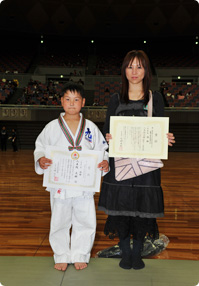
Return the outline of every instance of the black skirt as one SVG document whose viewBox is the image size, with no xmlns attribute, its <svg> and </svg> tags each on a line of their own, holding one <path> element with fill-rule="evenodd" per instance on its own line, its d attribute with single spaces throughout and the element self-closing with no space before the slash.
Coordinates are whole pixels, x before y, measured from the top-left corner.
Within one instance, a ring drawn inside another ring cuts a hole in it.
<svg viewBox="0 0 199 286">
<path fill-rule="evenodd" d="M 155 218 L 164 216 L 164 205 L 163 192 L 161 186 L 161 182 L 160 169 L 137 177 L 119 182 L 115 180 L 115 174 L 114 159 L 110 157 L 110 172 L 104 177 L 99 200 L 98 209 L 104 211 L 108 216 L 105 228 L 105 235 L 119 235 L 120 238 L 124 238 L 128 235 L 133 235 L 133 237 L 142 241 L 145 235 L 149 235 L 154 238 L 158 238 L 158 227 Z M 109 133 L 110 116 L 147 116 L 147 111 L 143 100 L 135 101 L 130 100 L 128 104 L 120 103 L 118 94 L 114 94 L 111 99 L 108 108 L 106 120 L 104 128 L 104 134 Z M 161 94 L 155 92 L 153 95 L 153 116 L 164 116 L 164 106 Z"/>
<path fill-rule="evenodd" d="M 156 170 L 140 176 L 130 179 L 118 182 L 115 179 L 114 158 L 110 158 L 110 172 L 104 176 L 98 205 L 98 209 L 104 211 L 106 214 L 114 216 L 128 216 L 144 218 L 155 218 L 164 216 L 164 205 L 163 192 L 161 186 L 160 187 L 161 182 L 160 169 Z"/>
</svg>

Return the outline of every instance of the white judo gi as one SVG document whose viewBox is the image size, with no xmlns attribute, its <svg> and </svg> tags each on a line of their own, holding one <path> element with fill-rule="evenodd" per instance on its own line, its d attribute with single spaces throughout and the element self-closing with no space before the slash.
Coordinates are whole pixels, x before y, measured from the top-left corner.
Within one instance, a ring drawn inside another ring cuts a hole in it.
<svg viewBox="0 0 199 286">
<path fill-rule="evenodd" d="M 49 241 L 53 251 L 55 263 L 67 263 L 84 262 L 88 263 L 90 258 L 90 253 L 94 242 L 96 229 L 96 214 L 94 200 L 94 193 L 81 191 L 73 191 L 69 189 L 63 189 L 47 188 L 46 190 L 50 192 L 51 208 L 51 217 Z M 68 151 L 68 146 L 71 146 L 60 126 L 58 119 L 55 119 L 46 125 L 37 138 L 35 143 L 36 147 L 34 152 L 35 170 L 37 174 L 43 174 L 44 170 L 40 168 L 38 160 L 45 155 L 45 149 L 47 145 L 65 147 Z M 104 160 L 108 160 L 108 153 L 104 150 L 107 150 L 108 146 L 102 134 L 97 126 L 89 120 L 86 120 L 83 136 L 80 143 L 82 150 L 89 150 L 104 151 Z M 72 134 L 63 117 L 65 113 L 61 113 L 60 116 L 68 130 L 75 143 L 80 130 L 83 118 L 82 114 L 80 112 L 80 122 L 75 136 Z M 72 231 L 70 236 L 70 229 L 72 225 Z"/>
</svg>

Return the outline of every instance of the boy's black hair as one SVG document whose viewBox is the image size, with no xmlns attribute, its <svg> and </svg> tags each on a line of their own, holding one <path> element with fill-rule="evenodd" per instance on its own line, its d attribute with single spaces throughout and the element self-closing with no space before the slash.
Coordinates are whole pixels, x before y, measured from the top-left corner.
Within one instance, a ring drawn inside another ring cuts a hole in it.
<svg viewBox="0 0 199 286">
<path fill-rule="evenodd" d="M 82 85 L 71 81 L 67 83 L 63 86 L 60 96 L 63 97 L 66 92 L 68 91 L 75 92 L 75 91 L 80 94 L 83 99 L 84 97 L 84 89 Z"/>
</svg>

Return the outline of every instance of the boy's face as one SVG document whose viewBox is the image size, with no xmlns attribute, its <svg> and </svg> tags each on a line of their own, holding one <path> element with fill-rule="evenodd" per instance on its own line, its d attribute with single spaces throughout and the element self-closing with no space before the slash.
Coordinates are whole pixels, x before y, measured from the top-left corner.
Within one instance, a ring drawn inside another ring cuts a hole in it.
<svg viewBox="0 0 199 286">
<path fill-rule="evenodd" d="M 85 103 L 85 98 L 82 98 L 80 94 L 76 91 L 73 92 L 73 91 L 68 90 L 61 99 L 61 103 L 64 110 L 66 114 L 73 115 L 75 115 L 79 113 L 82 107 L 84 107 Z"/>
</svg>

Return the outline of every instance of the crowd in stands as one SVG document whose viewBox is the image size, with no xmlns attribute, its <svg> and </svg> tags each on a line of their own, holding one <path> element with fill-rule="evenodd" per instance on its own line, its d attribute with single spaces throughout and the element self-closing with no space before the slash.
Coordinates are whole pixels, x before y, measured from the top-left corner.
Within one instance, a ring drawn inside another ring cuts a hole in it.
<svg viewBox="0 0 199 286">
<path fill-rule="evenodd" d="M 76 51 L 54 50 L 52 49 L 51 51 L 47 51 L 38 57 L 37 65 L 52 66 L 63 66 L 72 68 L 81 67 L 88 67 L 88 60 L 89 56 L 88 52 L 84 51 L 80 53 Z M 7 73 L 26 73 L 35 55 L 32 51 L 26 51 L 14 50 L 12 51 L 7 51 L 1 54 L 0 59 L 0 72 Z M 193 54 L 189 53 L 189 54 L 181 52 L 177 54 L 173 53 L 162 53 L 159 55 L 156 53 L 151 53 L 150 56 L 151 61 L 154 67 L 163 67 L 161 68 L 170 67 L 199 67 L 199 59 L 198 55 Z M 123 56 L 124 55 L 117 52 L 113 53 L 103 53 L 99 52 L 96 56 L 96 66 L 94 74 L 99 75 L 121 75 L 121 67 Z"/>
<path fill-rule="evenodd" d="M 188 55 L 184 53 L 172 54 L 173 55 L 164 53 L 159 55 L 156 53 L 157 54 L 152 54 L 150 57 L 152 64 L 155 68 L 159 68 L 180 67 L 191 67 L 189 68 L 199 67 L 199 59 L 198 55 L 190 54 Z M 121 67 L 123 56 L 124 55 L 116 54 L 101 54 L 97 56 L 96 70 L 94 74 L 99 75 L 120 75 L 121 73 Z"/>
<path fill-rule="evenodd" d="M 178 85 L 175 83 L 166 83 L 165 82 L 164 87 L 161 91 L 164 97 L 165 97 L 169 107 L 199 107 L 199 85 L 195 84 L 185 85 L 187 84 Z"/>
<path fill-rule="evenodd" d="M 100 53 L 96 55 L 95 71 L 92 75 L 107 76 L 107 81 L 96 81 L 94 93 L 94 105 L 101 106 L 107 106 L 111 95 L 115 92 L 120 91 L 120 82 L 118 81 L 108 80 L 108 76 L 120 75 L 122 59 L 121 54 L 107 53 Z M 60 94 L 63 84 L 57 81 L 51 81 L 48 83 L 43 83 L 31 80 L 28 85 L 24 87 L 23 96 L 17 100 L 16 104 L 41 105 L 60 105 Z M 58 52 L 53 51 L 45 53 L 39 60 L 38 65 L 55 66 L 66 66 L 71 68 L 71 78 L 76 77 L 81 85 L 85 82 L 79 77 L 83 76 L 80 67 L 87 67 L 88 63 L 88 53 L 84 52 L 81 54 L 75 51 L 65 52 L 63 50 Z M 172 107 L 192 107 L 199 106 L 199 85 L 195 84 L 185 85 L 179 85 L 164 82 L 164 85 L 159 88 L 164 97 L 166 103 L 165 106 Z M 18 71 L 16 72 L 22 73 L 26 72 L 33 58 L 33 54 L 29 53 L 8 52 L 1 55 L 0 60 L 0 72 L 4 73 Z M 157 54 L 150 57 L 154 67 L 199 67 L 199 57 L 192 55 L 187 55 L 179 54 L 179 56 L 162 54 L 159 57 Z M 0 104 L 6 103 L 16 90 L 17 84 L 16 80 L 10 80 L 2 79 L 0 82 Z"/>
<path fill-rule="evenodd" d="M 18 81 L 16 80 L 9 80 L 4 79 L 0 80 L 0 104 L 6 104 L 11 97 L 14 93 L 18 85 Z"/>
<path fill-rule="evenodd" d="M 30 80 L 30 81 L 26 87 L 24 87 L 23 93 L 22 97 L 17 100 L 16 104 L 25 105 L 56 105 L 60 105 L 60 97 L 59 95 L 61 91 L 63 85 L 58 82 L 54 81 L 50 81 L 49 84 L 45 84 L 38 81 L 36 81 Z"/>
<path fill-rule="evenodd" d="M 199 107 L 199 85 L 195 84 L 187 85 L 183 84 L 181 85 L 177 85 L 174 83 L 169 83 L 163 82 L 163 84 L 161 84 L 160 91 L 162 93 L 164 101 L 165 101 L 165 107 Z M 110 99 L 110 96 L 115 92 L 120 92 L 120 87 L 121 83 L 118 81 L 112 82 L 114 81 L 96 81 L 95 83 L 94 100 L 94 105 L 97 106 L 107 106 Z"/>
<path fill-rule="evenodd" d="M 60 94 L 62 90 L 63 85 L 64 84 L 57 81 L 52 81 L 51 79 L 48 84 L 37 81 L 30 80 L 30 81 L 26 87 L 24 87 L 23 91 L 23 95 L 17 100 L 16 104 L 25 105 L 49 105 L 60 106 L 61 104 L 60 98 Z M 84 83 L 80 78 L 77 82 L 83 85 Z"/>
<path fill-rule="evenodd" d="M 36 81 L 31 80 L 28 84 L 23 90 L 23 95 L 17 100 L 16 104 L 21 105 L 43 105 L 60 106 L 60 94 L 63 86 L 62 82 L 55 81 L 51 81 L 47 84 Z M 174 83 L 168 83 L 164 82 L 164 85 L 161 85 L 160 90 L 164 98 L 166 107 L 199 107 L 199 85 L 195 84 L 187 85 L 177 85 Z M 116 92 L 120 92 L 120 88 L 121 84 L 119 81 L 105 81 L 95 81 L 94 99 L 93 106 L 107 106 L 109 102 L 111 95 Z M 12 95 L 16 88 L 18 84 L 14 81 L 1 81 L 0 90 L 0 103 L 6 103 L 8 98 Z M 85 83 L 80 79 L 76 82 L 83 84 Z"/>
<path fill-rule="evenodd" d="M 25 88 L 24 88 L 22 97 L 18 99 L 16 104 L 25 105 L 52 105 L 56 106 L 56 105 L 60 106 L 60 95 L 63 85 L 64 84 L 57 81 L 51 81 L 47 84 L 42 83 L 38 81 L 31 80 Z M 115 92 L 120 91 L 120 82 L 118 81 L 112 82 L 114 81 L 106 81 L 104 82 L 96 81 L 95 85 L 94 100 L 93 105 L 98 106 L 107 106 L 111 95 Z M 80 80 L 76 81 L 81 84 L 85 84 Z"/>
<path fill-rule="evenodd" d="M 178 85 L 169 83 L 165 83 L 164 88 L 160 88 L 160 92 L 161 92 L 165 101 L 165 106 L 168 107 L 199 107 L 199 85 L 195 84 L 189 85 Z M 110 96 L 115 92 L 119 92 L 120 90 L 120 82 L 116 81 L 114 82 L 104 81 L 98 82 L 100 81 L 96 81 L 95 85 L 94 100 L 94 105 L 101 106 L 107 106 L 110 99 Z"/>
</svg>

